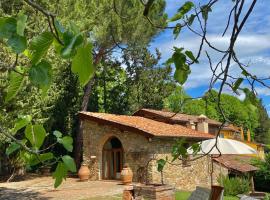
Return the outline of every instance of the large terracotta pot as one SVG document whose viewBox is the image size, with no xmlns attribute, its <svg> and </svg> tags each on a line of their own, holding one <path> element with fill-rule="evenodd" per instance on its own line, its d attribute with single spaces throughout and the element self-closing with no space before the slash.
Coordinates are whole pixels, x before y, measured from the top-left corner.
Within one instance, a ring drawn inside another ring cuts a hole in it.
<svg viewBox="0 0 270 200">
<path fill-rule="evenodd" d="M 129 165 L 125 165 L 122 170 L 121 173 L 121 178 L 122 182 L 124 185 L 128 185 L 128 184 L 132 183 L 133 174 L 132 170 L 127 166 Z"/>
<path fill-rule="evenodd" d="M 80 181 L 87 181 L 89 179 L 90 171 L 87 165 L 81 165 L 81 166 L 78 172 L 78 175 L 80 179 Z"/>
<path fill-rule="evenodd" d="M 42 175 L 50 175 L 50 167 L 46 166 L 41 168 L 40 167 L 40 171 Z"/>
</svg>

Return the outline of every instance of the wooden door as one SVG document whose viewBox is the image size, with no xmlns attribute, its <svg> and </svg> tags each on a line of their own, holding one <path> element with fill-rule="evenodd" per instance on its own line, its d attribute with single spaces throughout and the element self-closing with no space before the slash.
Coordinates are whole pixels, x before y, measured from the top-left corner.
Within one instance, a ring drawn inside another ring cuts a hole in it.
<svg viewBox="0 0 270 200">
<path fill-rule="evenodd" d="M 103 152 L 103 167 L 102 172 L 103 179 L 119 179 L 120 177 L 120 173 L 123 167 L 123 152 L 122 148 L 119 148 L 115 149 L 110 149 L 108 150 L 104 149 Z"/>
</svg>

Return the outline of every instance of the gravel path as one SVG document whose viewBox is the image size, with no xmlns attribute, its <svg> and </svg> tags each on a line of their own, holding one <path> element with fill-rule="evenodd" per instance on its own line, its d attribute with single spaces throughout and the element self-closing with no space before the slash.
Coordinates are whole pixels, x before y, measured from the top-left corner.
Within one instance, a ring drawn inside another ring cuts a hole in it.
<svg viewBox="0 0 270 200">
<path fill-rule="evenodd" d="M 118 181 L 95 181 L 81 182 L 76 178 L 67 178 L 62 184 L 59 188 L 55 189 L 53 187 L 54 180 L 50 177 L 38 177 L 32 179 L 18 182 L 4 183 L 0 183 L 0 199 L 11 200 L 30 200 L 34 199 L 47 200 L 76 200 L 85 199 L 102 196 L 110 196 L 122 193 L 123 187 Z"/>
</svg>

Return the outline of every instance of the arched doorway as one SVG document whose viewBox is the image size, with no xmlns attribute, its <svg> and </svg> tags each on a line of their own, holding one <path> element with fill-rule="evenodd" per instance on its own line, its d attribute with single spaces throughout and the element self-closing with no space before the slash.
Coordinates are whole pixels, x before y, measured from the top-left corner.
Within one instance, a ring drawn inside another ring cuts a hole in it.
<svg viewBox="0 0 270 200">
<path fill-rule="evenodd" d="M 112 138 L 109 138 L 105 144 L 104 143 L 102 154 L 102 178 L 105 179 L 120 179 L 120 173 L 122 169 L 123 165 L 123 148 L 121 143 L 120 140 L 115 137 L 110 137 Z"/>
</svg>

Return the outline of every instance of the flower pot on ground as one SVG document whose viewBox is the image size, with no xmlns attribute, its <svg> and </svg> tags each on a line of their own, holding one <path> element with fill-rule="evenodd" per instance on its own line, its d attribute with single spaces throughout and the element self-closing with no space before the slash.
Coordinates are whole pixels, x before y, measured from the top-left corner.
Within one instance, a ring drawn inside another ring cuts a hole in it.
<svg viewBox="0 0 270 200">
<path fill-rule="evenodd" d="M 89 179 L 90 171 L 88 167 L 88 165 L 84 164 L 82 164 L 78 172 L 78 175 L 80 179 L 80 181 L 87 181 Z"/>
<path fill-rule="evenodd" d="M 134 198 L 140 200 L 144 199 L 153 200 L 175 200 L 175 188 L 172 186 L 165 184 L 136 184 L 133 186 L 134 190 Z"/>
<path fill-rule="evenodd" d="M 42 175 L 47 175 L 45 176 L 50 175 L 50 169 L 52 169 L 48 166 L 44 166 L 40 168 L 40 171 Z"/>
<path fill-rule="evenodd" d="M 121 172 L 121 180 L 124 185 L 128 185 L 128 184 L 132 183 L 133 173 L 132 171 L 127 164 L 125 164 Z"/>
</svg>

